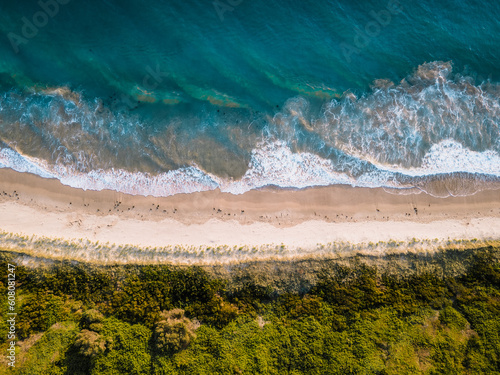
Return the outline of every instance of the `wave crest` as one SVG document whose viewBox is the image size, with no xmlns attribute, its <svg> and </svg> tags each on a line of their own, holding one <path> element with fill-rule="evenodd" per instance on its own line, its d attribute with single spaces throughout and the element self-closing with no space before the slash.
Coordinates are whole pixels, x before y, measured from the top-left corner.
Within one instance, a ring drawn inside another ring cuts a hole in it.
<svg viewBox="0 0 500 375">
<path fill-rule="evenodd" d="M 242 116 L 224 117 L 227 111 L 188 114 L 189 118 L 178 118 L 157 128 L 140 117 L 113 112 L 100 101 L 88 102 L 81 95 L 66 88 L 55 88 L 29 93 L 9 93 L 0 97 L 0 166 L 59 180 L 63 183 L 78 188 L 98 190 L 109 189 L 132 194 L 161 196 L 218 189 L 235 194 L 271 185 L 283 188 L 300 188 L 338 184 L 369 187 L 416 188 L 441 195 L 471 194 L 500 179 L 500 85 L 490 82 L 475 84 L 472 78 L 453 73 L 451 62 L 434 62 L 419 66 L 414 73 L 397 84 L 381 79 L 375 81 L 370 92 L 359 96 L 347 91 L 341 99 L 327 102 L 319 109 L 302 97 L 291 98 L 272 118 L 247 112 L 248 119 L 240 122 Z M 479 183 L 470 183 L 473 175 Z"/>
</svg>

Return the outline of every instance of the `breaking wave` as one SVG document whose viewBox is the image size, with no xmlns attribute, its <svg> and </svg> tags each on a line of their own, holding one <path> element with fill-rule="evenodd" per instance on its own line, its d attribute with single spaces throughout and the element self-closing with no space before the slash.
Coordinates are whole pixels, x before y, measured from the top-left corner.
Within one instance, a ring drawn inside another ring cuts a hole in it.
<svg viewBox="0 0 500 375">
<path fill-rule="evenodd" d="M 371 92 L 359 96 L 347 91 L 341 99 L 330 100 L 317 110 L 303 97 L 292 98 L 273 116 L 240 119 L 233 123 L 216 116 L 191 116 L 189 121 L 177 118 L 152 132 L 150 125 L 138 116 L 113 112 L 97 100 L 87 103 L 79 94 L 63 88 L 27 93 L 10 92 L 0 97 L 0 167 L 36 174 L 45 178 L 55 178 L 72 187 L 95 190 L 107 189 L 132 194 L 162 196 L 219 189 L 224 192 L 238 194 L 267 186 L 286 188 L 301 188 L 339 184 L 366 187 L 382 187 L 402 189 L 417 188 L 439 196 L 472 194 L 486 188 L 497 188 L 500 177 L 500 84 L 485 81 L 477 85 L 472 78 L 452 73 L 451 63 L 435 62 L 420 66 L 415 72 L 398 84 L 385 80 L 375 80 Z M 178 131 L 184 124 L 197 122 L 204 125 Z M 237 163 L 244 163 L 243 173 L 233 172 Z M 220 168 L 209 167 L 202 163 L 209 159 Z M 256 121 L 265 124 L 256 130 L 250 126 Z M 201 145 L 193 151 L 191 144 Z"/>
</svg>

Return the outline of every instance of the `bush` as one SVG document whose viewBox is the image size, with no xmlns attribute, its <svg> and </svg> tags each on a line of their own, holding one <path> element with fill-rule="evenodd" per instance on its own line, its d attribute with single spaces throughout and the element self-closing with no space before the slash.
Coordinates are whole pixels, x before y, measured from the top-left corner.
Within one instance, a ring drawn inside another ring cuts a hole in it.
<svg viewBox="0 0 500 375">
<path fill-rule="evenodd" d="M 444 324 L 451 328 L 462 330 L 466 328 L 468 324 L 467 320 L 456 310 L 452 306 L 448 306 L 439 312 L 439 321 Z"/>
<path fill-rule="evenodd" d="M 78 335 L 74 345 L 79 349 L 79 353 L 84 356 L 92 358 L 105 351 L 106 347 L 106 341 L 101 335 L 96 332 L 83 329 Z"/>
<path fill-rule="evenodd" d="M 176 309 L 169 311 L 165 311 L 160 314 L 160 320 L 156 323 L 154 332 L 155 334 L 155 345 L 159 352 L 175 352 L 186 348 L 189 344 L 196 336 L 194 332 L 198 328 L 197 324 L 184 316 L 184 310 L 180 309 Z"/>
</svg>

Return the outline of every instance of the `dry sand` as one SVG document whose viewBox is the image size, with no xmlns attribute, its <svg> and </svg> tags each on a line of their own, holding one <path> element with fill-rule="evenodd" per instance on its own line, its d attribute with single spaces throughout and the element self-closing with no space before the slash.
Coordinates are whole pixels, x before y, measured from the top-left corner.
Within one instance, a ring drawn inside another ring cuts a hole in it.
<svg viewBox="0 0 500 375">
<path fill-rule="evenodd" d="M 283 244 L 289 248 L 311 248 L 319 243 L 340 242 L 363 243 L 393 240 L 407 241 L 413 238 L 424 239 L 463 239 L 496 240 L 500 238 L 500 190 L 489 190 L 465 197 L 436 198 L 426 194 L 394 194 L 381 189 L 355 188 L 344 186 L 305 189 L 296 191 L 268 189 L 233 195 L 216 191 L 178 195 L 162 198 L 135 196 L 109 191 L 85 191 L 65 186 L 57 181 L 0 168 L 0 231 L 70 240 L 81 238 L 97 241 L 142 246 L 160 246 L 177 245 L 198 246 L 239 245 L 256 246 L 270 244 Z"/>
</svg>

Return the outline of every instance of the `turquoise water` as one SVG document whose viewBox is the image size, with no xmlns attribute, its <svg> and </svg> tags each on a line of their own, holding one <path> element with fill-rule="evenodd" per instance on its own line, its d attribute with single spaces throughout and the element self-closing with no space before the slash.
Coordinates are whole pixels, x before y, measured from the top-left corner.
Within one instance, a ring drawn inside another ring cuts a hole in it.
<svg viewBox="0 0 500 375">
<path fill-rule="evenodd" d="M 371 187 L 418 188 L 438 195 L 469 194 L 496 183 L 500 175 L 500 10 L 499 2 L 457 1 L 278 1 L 270 3 L 261 0 L 173 1 L 40 1 L 21 2 L 0 1 L 0 101 L 0 166 L 60 179 L 64 184 L 87 189 L 112 189 L 137 194 L 164 195 L 214 189 L 237 193 L 269 185 L 298 188 L 339 183 Z"/>
</svg>

